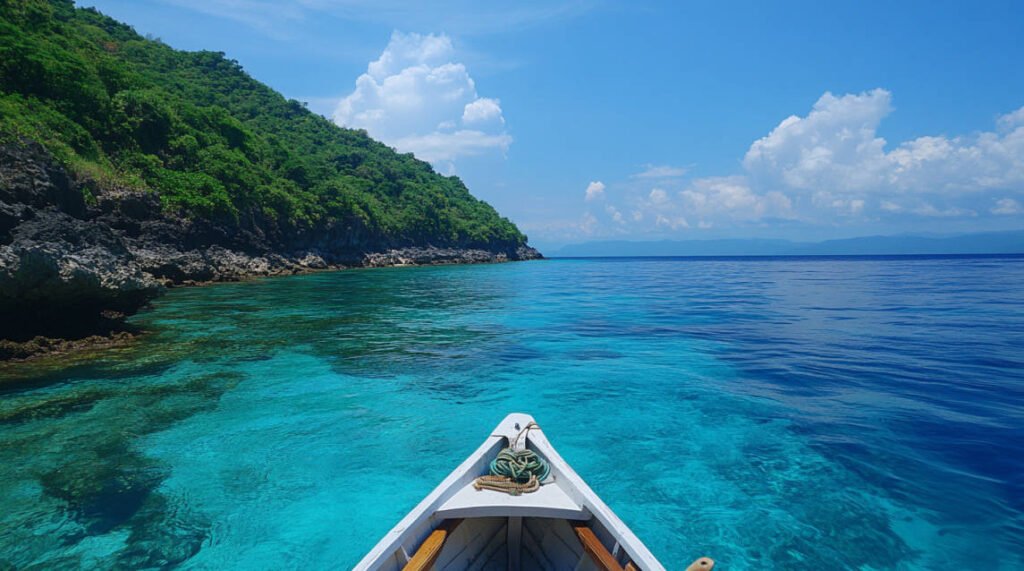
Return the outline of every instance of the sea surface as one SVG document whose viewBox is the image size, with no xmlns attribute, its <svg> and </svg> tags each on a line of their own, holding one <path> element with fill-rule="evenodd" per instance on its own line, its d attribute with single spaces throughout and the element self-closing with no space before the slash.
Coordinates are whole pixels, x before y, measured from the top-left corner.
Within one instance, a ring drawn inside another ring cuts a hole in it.
<svg viewBox="0 0 1024 571">
<path fill-rule="evenodd" d="M 3 367 L 0 371 L 0 569 L 153 568 L 210 569 L 341 569 L 350 567 L 512 411 L 533 413 L 557 449 L 671 570 L 705 554 L 726 570 L 1024 569 L 1024 257 L 923 257 L 915 258 L 570 259 L 497 265 L 353 270 L 172 291 L 132 321 L 153 332 L 131 346 L 76 358 Z"/>
</svg>

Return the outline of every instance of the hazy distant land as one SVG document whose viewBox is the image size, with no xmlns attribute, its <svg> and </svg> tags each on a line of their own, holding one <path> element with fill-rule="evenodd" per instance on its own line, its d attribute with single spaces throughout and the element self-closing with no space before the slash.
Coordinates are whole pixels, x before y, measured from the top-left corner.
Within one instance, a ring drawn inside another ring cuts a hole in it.
<svg viewBox="0 0 1024 571">
<path fill-rule="evenodd" d="M 772 256 L 795 255 L 906 255 L 955 254 L 1009 254 L 1024 253 L 1024 231 L 1011 231 L 936 237 L 907 235 L 897 236 L 874 236 L 811 242 L 749 239 L 630 241 L 598 241 L 567 245 L 550 253 L 557 257 L 650 256 Z"/>
</svg>

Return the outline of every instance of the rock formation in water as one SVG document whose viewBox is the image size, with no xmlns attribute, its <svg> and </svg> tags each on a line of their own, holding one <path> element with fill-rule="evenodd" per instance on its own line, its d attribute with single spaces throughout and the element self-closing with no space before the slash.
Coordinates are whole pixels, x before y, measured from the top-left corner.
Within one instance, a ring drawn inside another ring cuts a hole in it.
<svg viewBox="0 0 1024 571">
<path fill-rule="evenodd" d="M 363 266 L 422 265 L 445 263 L 482 263 L 539 258 L 539 252 L 525 245 L 504 249 L 393 245 L 375 238 L 364 229 L 331 225 L 275 241 L 260 233 L 170 214 L 162 208 L 158 193 L 91 189 L 95 200 L 87 203 L 81 182 L 74 180 L 43 146 L 26 140 L 0 145 L 0 316 L 0 339 L 25 341 L 37 336 L 71 338 L 109 331 L 121 316 L 131 314 L 170 286 L 234 280 L 257 276 L 285 275 L 319 269 Z M 0 349 L 0 357 L 18 356 L 54 347 L 54 343 L 37 341 L 32 346 Z"/>
</svg>

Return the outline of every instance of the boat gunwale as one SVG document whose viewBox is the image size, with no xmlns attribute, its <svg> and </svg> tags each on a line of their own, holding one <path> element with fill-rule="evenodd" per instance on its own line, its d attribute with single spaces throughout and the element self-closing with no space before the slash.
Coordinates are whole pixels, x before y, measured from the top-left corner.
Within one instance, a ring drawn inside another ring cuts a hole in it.
<svg viewBox="0 0 1024 571">
<path fill-rule="evenodd" d="M 407 534 L 414 530 L 420 525 L 431 519 L 447 499 L 446 492 L 456 489 L 459 481 L 467 476 L 475 465 L 484 458 L 491 449 L 495 449 L 495 455 L 507 438 L 499 434 L 491 434 L 488 438 L 394 526 L 354 568 L 354 571 L 372 571 L 380 568 L 403 544 Z"/>
<path fill-rule="evenodd" d="M 408 538 L 408 534 L 416 532 L 424 523 L 428 522 L 451 496 L 477 476 L 480 469 L 474 470 L 478 464 L 485 463 L 516 435 L 514 431 L 507 435 L 502 433 L 513 426 L 524 427 L 534 426 L 525 431 L 526 445 L 530 445 L 548 461 L 556 478 L 569 484 L 562 489 L 589 512 L 626 553 L 635 564 L 645 571 L 665 571 L 664 567 L 634 533 L 626 525 L 600 498 L 558 453 L 531 416 L 523 413 L 511 413 L 503 419 L 489 437 L 392 528 L 355 567 L 355 571 L 375 571 L 396 554 Z"/>
</svg>

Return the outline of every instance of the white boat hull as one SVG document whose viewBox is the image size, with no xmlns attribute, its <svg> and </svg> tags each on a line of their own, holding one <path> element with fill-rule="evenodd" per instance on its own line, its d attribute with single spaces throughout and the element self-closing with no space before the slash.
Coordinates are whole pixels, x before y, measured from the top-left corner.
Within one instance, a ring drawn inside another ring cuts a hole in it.
<svg viewBox="0 0 1024 571">
<path fill-rule="evenodd" d="M 539 428 L 523 429 L 535 422 L 529 415 L 514 413 L 504 419 L 488 439 L 391 530 L 380 541 L 354 569 L 361 571 L 394 571 L 403 569 L 430 534 L 445 521 L 462 520 L 447 537 L 432 567 L 438 571 L 602 569 L 584 549 L 572 522 L 584 522 L 620 567 L 631 562 L 635 568 L 645 571 L 656 571 L 665 569 L 643 544 L 556 452 Z M 534 451 L 551 465 L 551 476 L 537 492 L 515 496 L 491 490 L 476 490 L 473 486 L 474 479 L 488 473 L 490 461 L 519 434 L 525 434 L 525 444 L 521 439 L 519 444 Z"/>
</svg>

